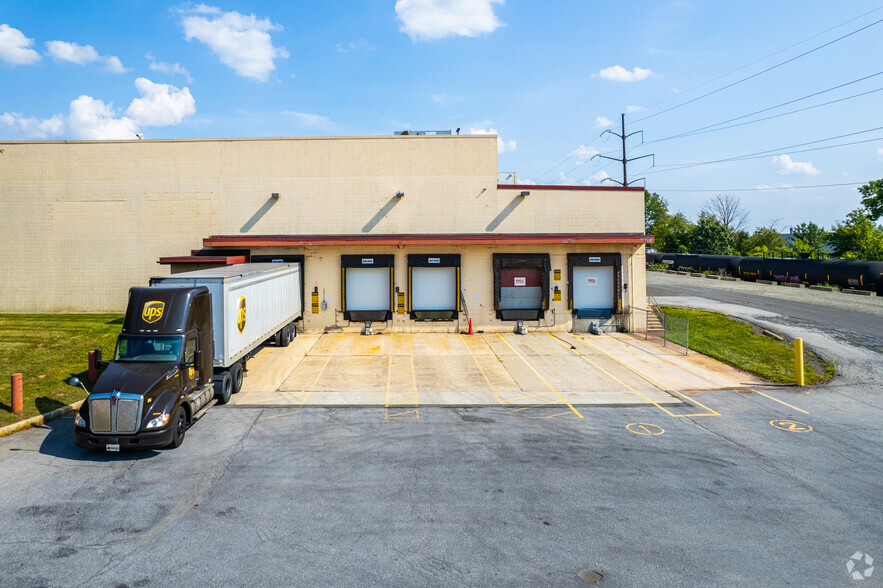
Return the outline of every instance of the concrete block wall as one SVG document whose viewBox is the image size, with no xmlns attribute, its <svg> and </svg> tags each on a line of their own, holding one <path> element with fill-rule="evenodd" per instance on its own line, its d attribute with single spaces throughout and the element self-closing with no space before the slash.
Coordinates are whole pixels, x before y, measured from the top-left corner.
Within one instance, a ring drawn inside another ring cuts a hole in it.
<svg viewBox="0 0 883 588">
<path fill-rule="evenodd" d="M 155 262 L 161 257 L 184 255 L 201 248 L 203 238 L 213 235 L 260 235 L 482 233 L 635 233 L 643 232 L 643 199 L 641 193 L 610 190 L 589 191 L 527 187 L 532 194 L 522 198 L 519 190 L 496 186 L 496 138 L 492 136 L 387 136 L 379 137 L 347 137 L 138 141 L 0 142 L 0 208 L 0 312 L 92 312 L 124 310 L 128 287 L 146 284 L 149 277 L 169 272 Z"/>
</svg>

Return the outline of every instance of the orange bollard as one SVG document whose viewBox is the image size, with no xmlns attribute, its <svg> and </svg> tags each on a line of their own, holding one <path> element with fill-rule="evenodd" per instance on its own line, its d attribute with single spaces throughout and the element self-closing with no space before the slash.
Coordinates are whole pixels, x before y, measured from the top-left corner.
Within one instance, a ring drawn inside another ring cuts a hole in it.
<svg viewBox="0 0 883 588">
<path fill-rule="evenodd" d="M 88 377 L 90 384 L 94 384 L 97 380 L 97 366 L 96 359 L 97 361 L 96 353 L 93 349 L 88 352 Z"/>
<path fill-rule="evenodd" d="M 473 334 L 473 329 L 472 320 L 470 317 L 468 327 L 468 334 L 471 335 Z"/>
<path fill-rule="evenodd" d="M 22 377 L 22 373 L 15 373 L 11 375 L 11 395 L 12 413 L 19 413 L 23 412 L 23 398 Z"/>
</svg>

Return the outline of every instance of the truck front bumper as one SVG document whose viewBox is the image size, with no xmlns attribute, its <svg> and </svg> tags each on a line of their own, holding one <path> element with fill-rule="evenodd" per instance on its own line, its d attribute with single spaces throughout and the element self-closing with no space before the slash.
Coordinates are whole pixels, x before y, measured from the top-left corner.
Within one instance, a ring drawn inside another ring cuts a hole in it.
<svg viewBox="0 0 883 588">
<path fill-rule="evenodd" d="M 121 435 L 117 434 L 109 435 L 92 433 L 89 429 L 74 427 L 74 440 L 76 445 L 83 448 L 97 450 L 106 450 L 108 444 L 118 444 L 120 450 L 127 449 L 141 449 L 165 447 L 172 442 L 174 433 L 174 426 L 169 426 L 154 431 L 140 432 L 134 435 Z"/>
</svg>

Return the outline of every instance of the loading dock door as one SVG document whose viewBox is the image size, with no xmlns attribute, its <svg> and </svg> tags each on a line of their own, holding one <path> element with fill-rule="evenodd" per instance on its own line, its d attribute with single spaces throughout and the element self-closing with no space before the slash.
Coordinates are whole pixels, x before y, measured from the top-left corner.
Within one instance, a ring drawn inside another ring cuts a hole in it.
<svg viewBox="0 0 883 588">
<path fill-rule="evenodd" d="M 550 266 L 548 254 L 494 254 L 495 304 L 498 318 L 502 320 L 537 320 L 541 318 L 548 307 L 549 276 Z"/>
<path fill-rule="evenodd" d="M 459 278 L 460 254 L 427 255 L 423 254 L 408 254 L 409 272 L 409 307 L 410 317 L 415 320 L 455 320 L 459 312 Z"/>
<path fill-rule="evenodd" d="M 501 310 L 507 310 L 542 309 L 542 284 L 540 267 L 506 267 L 501 269 Z"/>
<path fill-rule="evenodd" d="M 345 319 L 351 321 L 385 321 L 391 319 L 393 304 L 393 294 L 392 287 L 393 269 L 392 256 L 371 256 L 343 255 L 342 260 L 342 298 Z"/>
<path fill-rule="evenodd" d="M 598 314 L 610 314 L 614 308 L 614 268 L 610 266 L 578 266 L 573 268 L 573 301 L 574 309 L 578 311 L 584 310 L 607 311 Z"/>
</svg>

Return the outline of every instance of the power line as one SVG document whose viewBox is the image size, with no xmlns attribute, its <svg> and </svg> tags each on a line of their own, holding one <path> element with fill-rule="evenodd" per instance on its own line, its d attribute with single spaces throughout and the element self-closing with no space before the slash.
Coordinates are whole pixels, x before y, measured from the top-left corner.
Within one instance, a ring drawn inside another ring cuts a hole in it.
<svg viewBox="0 0 883 588">
<path fill-rule="evenodd" d="M 803 53 L 753 74 L 712 91 L 682 103 L 633 121 L 634 124 L 660 115 L 687 105 L 730 88 L 787 64 L 822 49 L 880 23 L 883 22 L 883 18 L 876 21 Z"/>
<path fill-rule="evenodd" d="M 867 76 L 791 100 L 746 114 L 709 125 L 667 137 L 648 141 L 643 144 L 647 145 L 673 139 L 727 129 L 775 118 L 827 105 L 879 91 L 883 88 L 850 96 L 836 100 L 759 119 L 725 127 L 715 128 L 725 124 L 743 119 L 801 101 L 882 75 L 883 71 Z"/>
<path fill-rule="evenodd" d="M 795 148 L 834 140 L 880 130 L 883 129 L 883 126 L 822 139 L 753 153 L 710 161 L 682 164 L 667 164 L 679 166 L 669 169 L 648 172 L 647 175 L 672 171 L 693 167 L 733 161 L 757 158 L 762 158 L 777 153 L 788 151 L 795 153 L 800 151 L 790 151 Z M 816 149 L 817 150 L 842 146 L 852 144 L 876 141 L 881 139 L 871 139 L 869 140 L 832 146 Z"/>
<path fill-rule="evenodd" d="M 687 89 L 678 94 L 669 96 L 661 99 L 648 105 L 648 108 L 682 95 L 709 84 L 713 82 L 754 65 L 791 49 L 843 26 L 860 19 L 872 13 L 883 9 L 883 5 L 839 24 L 802 40 L 796 43 L 744 65 Z"/>
<path fill-rule="evenodd" d="M 776 191 L 815 188 L 836 187 L 862 185 L 862 182 L 850 182 L 846 183 L 841 183 L 814 185 L 793 186 L 781 187 L 766 187 L 723 189 L 670 189 L 654 188 L 654 191 L 661 192 L 740 192 L 763 191 Z"/>
</svg>

